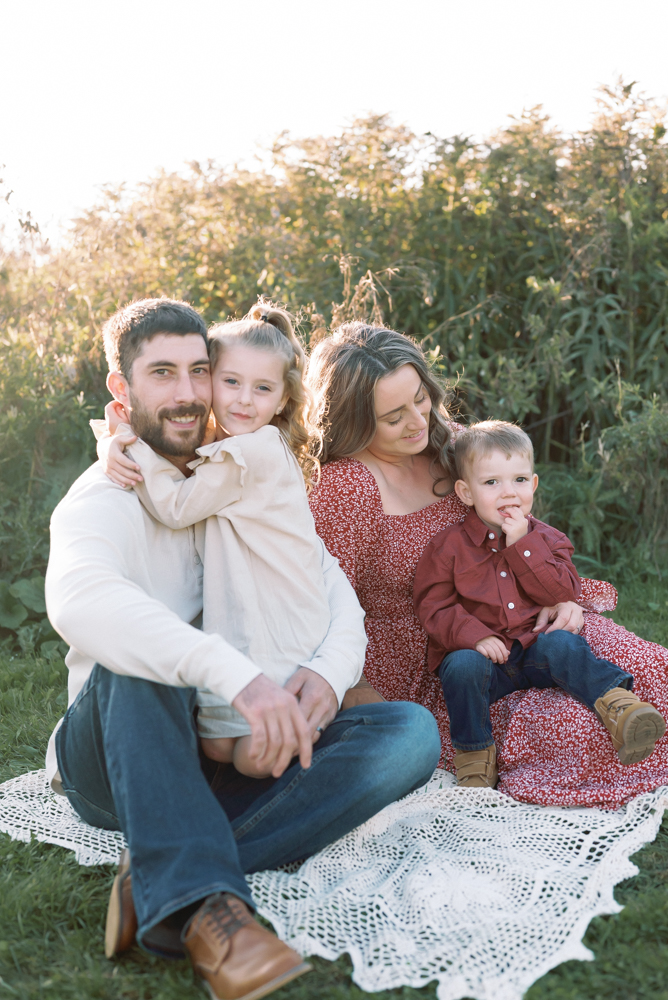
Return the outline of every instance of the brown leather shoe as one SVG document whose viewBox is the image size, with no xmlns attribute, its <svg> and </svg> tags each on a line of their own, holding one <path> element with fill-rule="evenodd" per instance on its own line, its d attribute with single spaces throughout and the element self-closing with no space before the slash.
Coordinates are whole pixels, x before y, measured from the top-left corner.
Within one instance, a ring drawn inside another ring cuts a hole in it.
<svg viewBox="0 0 668 1000">
<path fill-rule="evenodd" d="M 118 870 L 112 888 L 108 906 L 105 939 L 105 956 L 110 959 L 127 950 L 134 944 L 137 930 L 137 921 L 132 894 L 131 871 L 130 866 L 131 862 L 129 849 L 125 848 L 121 853 Z"/>
<path fill-rule="evenodd" d="M 655 748 L 655 744 L 665 733 L 666 725 L 662 716 L 651 704 L 642 702 L 633 692 L 618 687 L 609 691 L 595 702 L 594 709 L 599 718 L 610 734 L 621 764 L 628 765 L 638 763 L 651 755 Z"/>
<path fill-rule="evenodd" d="M 485 749 L 465 752 L 459 750 L 453 760 L 456 771 L 457 785 L 464 787 L 487 787 L 494 788 L 498 780 L 498 774 L 496 762 L 496 748 L 493 744 Z"/>
<path fill-rule="evenodd" d="M 272 933 L 255 921 L 246 905 L 236 897 L 228 893 L 218 893 L 209 897 L 196 912 L 184 930 L 183 942 L 196 972 L 203 977 L 213 1000 L 257 1000 L 313 968 L 294 951 Z"/>
</svg>

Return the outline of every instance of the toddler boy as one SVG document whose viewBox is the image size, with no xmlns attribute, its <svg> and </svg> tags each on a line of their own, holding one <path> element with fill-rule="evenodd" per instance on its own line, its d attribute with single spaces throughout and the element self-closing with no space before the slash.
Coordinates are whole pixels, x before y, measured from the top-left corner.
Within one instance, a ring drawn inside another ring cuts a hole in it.
<svg viewBox="0 0 668 1000">
<path fill-rule="evenodd" d="M 633 677 L 608 660 L 596 658 L 583 637 L 561 630 L 537 634 L 533 631 L 540 608 L 580 598 L 580 580 L 571 559 L 573 547 L 565 535 L 530 515 L 538 478 L 533 469 L 533 447 L 526 433 L 515 425 L 500 421 L 486 421 L 469 426 L 455 440 L 456 494 L 471 509 L 463 523 L 446 528 L 431 540 L 417 565 L 414 587 L 415 610 L 430 638 L 428 660 L 430 670 L 438 670 L 449 715 L 458 784 L 470 787 L 494 787 L 497 781 L 496 750 L 492 737 L 489 705 L 514 690 L 558 686 L 594 710 L 611 736 L 621 764 L 633 764 L 648 757 L 667 728 L 660 713 L 631 692 Z"/>
</svg>

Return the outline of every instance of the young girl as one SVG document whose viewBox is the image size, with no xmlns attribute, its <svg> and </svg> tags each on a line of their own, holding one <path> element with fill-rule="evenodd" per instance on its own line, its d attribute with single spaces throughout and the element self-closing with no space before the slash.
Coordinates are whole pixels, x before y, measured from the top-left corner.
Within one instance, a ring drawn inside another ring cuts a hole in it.
<svg viewBox="0 0 668 1000">
<path fill-rule="evenodd" d="M 217 325 L 210 332 L 213 403 L 218 438 L 199 448 L 193 476 L 184 480 L 175 466 L 132 435 L 128 424 L 120 424 L 114 437 L 104 430 L 97 449 L 108 476 L 123 486 L 131 479 L 142 503 L 155 518 L 176 530 L 204 521 L 203 631 L 218 633 L 248 657 L 269 677 L 282 686 L 298 667 L 312 665 L 330 626 L 330 613 L 321 564 L 321 549 L 307 502 L 306 488 L 318 466 L 309 454 L 311 401 L 303 382 L 305 357 L 287 313 L 259 302 L 244 320 Z M 216 760 L 233 763 L 242 774 L 265 777 L 249 756 L 250 726 L 232 706 L 206 691 L 198 691 L 198 724 L 204 754 Z M 113 431 L 114 403 L 107 408 L 109 430 Z M 131 442 L 131 458 L 123 453 Z"/>
</svg>

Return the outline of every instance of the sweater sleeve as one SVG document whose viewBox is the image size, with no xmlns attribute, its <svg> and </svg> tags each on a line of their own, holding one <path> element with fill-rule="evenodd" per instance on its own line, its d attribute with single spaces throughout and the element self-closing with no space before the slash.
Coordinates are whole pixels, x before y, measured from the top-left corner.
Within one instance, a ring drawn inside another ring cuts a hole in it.
<svg viewBox="0 0 668 1000">
<path fill-rule="evenodd" d="M 474 649 L 477 643 L 491 635 L 496 635 L 504 641 L 503 637 L 465 610 L 459 601 L 459 596 L 455 588 L 452 560 L 439 551 L 439 546 L 432 541 L 426 548 L 417 566 L 414 582 L 414 605 L 417 616 L 430 638 L 446 651 L 462 649 Z"/>
<path fill-rule="evenodd" d="M 325 585 L 331 616 L 329 629 L 325 638 L 310 660 L 301 664 L 321 675 L 332 687 L 340 704 L 347 690 L 356 684 L 362 674 L 367 642 L 364 624 L 364 612 L 351 585 L 336 560 L 320 542 Z"/>
<path fill-rule="evenodd" d="M 236 697 L 261 671 L 246 657 L 218 635 L 206 634 L 186 623 L 163 603 L 150 595 L 133 578 L 132 562 L 141 548 L 138 503 L 133 493 L 111 489 L 104 497 L 61 504 L 53 514 L 51 526 L 51 549 L 46 579 L 47 610 L 54 629 L 76 650 L 114 672 L 172 686 L 206 688 L 231 703 Z"/>
<path fill-rule="evenodd" d="M 140 438 L 127 448 L 127 453 L 140 467 L 144 480 L 133 487 L 146 510 L 160 522 L 175 530 L 188 527 L 222 512 L 241 498 L 248 471 L 247 455 L 252 463 L 259 460 L 266 464 L 276 461 L 275 442 L 270 435 L 251 434 L 240 437 L 232 437 L 198 448 L 198 458 L 191 465 L 195 474 L 188 479 L 167 459 L 158 454 Z M 115 436 L 128 437 L 133 433 L 128 424 L 120 424 L 113 436 L 109 434 L 104 421 L 89 421 L 97 440 L 97 450 L 102 466 L 106 467 L 110 445 Z"/>
<path fill-rule="evenodd" d="M 241 498 L 247 469 L 245 460 L 235 438 L 199 450 L 203 453 L 195 466 L 194 475 L 186 479 L 174 465 L 139 439 L 127 451 L 141 468 L 143 482 L 136 483 L 134 488 L 143 506 L 157 519 L 172 529 L 185 528 L 218 514 Z"/>
<path fill-rule="evenodd" d="M 573 547 L 568 538 L 560 532 L 553 529 L 547 535 L 540 525 L 535 525 L 532 531 L 504 551 L 506 559 L 518 582 L 526 594 L 539 605 L 549 606 L 566 601 L 577 601 L 580 596 L 580 579 L 572 561 Z"/>
</svg>

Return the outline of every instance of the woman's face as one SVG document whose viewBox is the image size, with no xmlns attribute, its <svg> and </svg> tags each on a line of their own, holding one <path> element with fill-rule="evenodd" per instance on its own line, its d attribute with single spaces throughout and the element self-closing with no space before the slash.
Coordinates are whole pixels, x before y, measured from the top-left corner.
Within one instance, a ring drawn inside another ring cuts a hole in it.
<svg viewBox="0 0 668 1000">
<path fill-rule="evenodd" d="M 375 409 L 377 420 L 377 432 L 367 450 L 379 456 L 398 457 L 420 454 L 427 446 L 429 416 L 431 409 L 431 400 L 418 372 L 411 364 L 406 364 L 378 381 L 375 388 Z"/>
</svg>

